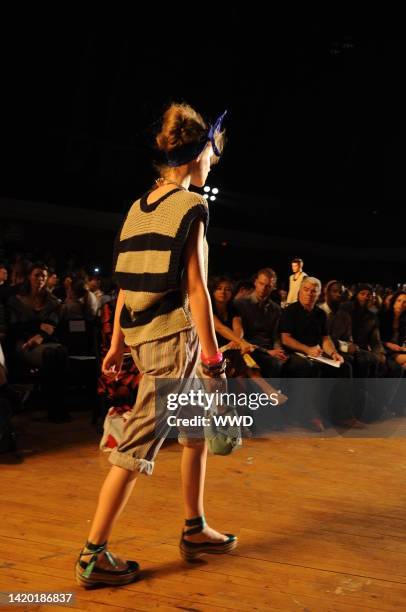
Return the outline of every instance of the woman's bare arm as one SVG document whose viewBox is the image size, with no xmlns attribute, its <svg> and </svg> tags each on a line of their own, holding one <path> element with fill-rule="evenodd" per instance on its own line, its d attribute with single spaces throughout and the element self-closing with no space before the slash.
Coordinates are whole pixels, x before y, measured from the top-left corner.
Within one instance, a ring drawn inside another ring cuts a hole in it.
<svg viewBox="0 0 406 612">
<path fill-rule="evenodd" d="M 186 245 L 184 256 L 186 286 L 193 320 L 195 324 L 202 349 L 203 354 L 208 357 L 212 356 L 217 352 L 218 348 L 215 332 L 211 302 L 205 278 L 203 245 L 204 243 L 204 226 L 202 221 L 196 220 L 192 225 Z"/>
</svg>

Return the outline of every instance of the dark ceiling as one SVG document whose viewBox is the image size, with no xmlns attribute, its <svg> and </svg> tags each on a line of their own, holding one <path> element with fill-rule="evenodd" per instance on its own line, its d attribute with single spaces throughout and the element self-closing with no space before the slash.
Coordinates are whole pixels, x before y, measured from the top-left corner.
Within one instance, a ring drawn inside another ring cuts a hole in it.
<svg viewBox="0 0 406 612">
<path fill-rule="evenodd" d="M 401 41 L 395 34 L 387 41 L 384 56 L 382 41 L 375 28 L 365 17 L 359 21 L 346 17 L 274 16 L 264 9 L 249 11 L 229 8 L 222 14 L 186 19 L 185 13 L 155 19 L 135 16 L 131 24 L 101 23 L 69 16 L 32 27 L 11 22 L 3 40 L 3 113 L 2 146 L 5 154 L 0 195 L 122 213 L 152 183 L 152 140 L 161 111 L 170 100 L 186 100 L 211 120 L 227 107 L 228 144 L 222 161 L 214 170 L 208 182 L 221 190 L 212 212 L 212 222 L 219 226 L 270 232 L 282 236 L 300 236 L 341 243 L 390 245 L 404 237 L 404 186 L 401 180 L 400 143 L 404 129 L 402 88 L 399 83 Z"/>
</svg>

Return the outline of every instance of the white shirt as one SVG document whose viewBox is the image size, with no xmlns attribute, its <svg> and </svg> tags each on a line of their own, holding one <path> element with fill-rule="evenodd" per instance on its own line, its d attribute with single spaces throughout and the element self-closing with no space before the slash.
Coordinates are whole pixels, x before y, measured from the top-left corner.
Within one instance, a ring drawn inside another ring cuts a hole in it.
<svg viewBox="0 0 406 612">
<path fill-rule="evenodd" d="M 287 305 L 294 303 L 298 301 L 298 295 L 300 287 L 304 277 L 309 276 L 303 271 L 301 271 L 295 280 L 295 274 L 292 274 L 289 278 L 289 290 L 287 299 L 286 304 Z"/>
</svg>

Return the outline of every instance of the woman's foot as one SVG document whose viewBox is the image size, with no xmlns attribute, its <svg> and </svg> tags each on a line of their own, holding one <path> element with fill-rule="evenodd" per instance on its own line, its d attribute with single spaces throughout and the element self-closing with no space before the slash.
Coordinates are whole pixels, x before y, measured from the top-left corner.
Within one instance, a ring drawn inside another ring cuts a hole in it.
<svg viewBox="0 0 406 612">
<path fill-rule="evenodd" d="M 120 571 L 128 569 L 128 565 L 127 562 L 119 558 L 115 555 L 107 551 L 111 556 L 116 564 L 114 567 L 109 560 L 103 552 L 99 553 L 97 556 L 95 567 L 104 569 L 112 571 Z M 93 553 L 81 555 L 81 560 L 86 563 L 89 563 L 93 555 Z"/>
<path fill-rule="evenodd" d="M 201 532 L 196 534 L 188 535 L 185 532 L 187 531 L 187 527 L 184 528 L 183 537 L 187 541 L 198 543 L 207 542 L 217 543 L 226 541 L 229 538 L 225 535 L 213 529 L 207 525 L 205 525 Z"/>
<path fill-rule="evenodd" d="M 232 534 L 223 534 L 211 528 L 207 525 L 203 516 L 199 516 L 185 521 L 185 527 L 182 531 L 180 543 L 180 552 L 182 557 L 187 561 L 192 561 L 204 554 L 222 554 L 230 552 L 237 546 L 237 538 Z"/>
<path fill-rule="evenodd" d="M 75 573 L 78 584 L 87 588 L 99 585 L 114 585 L 118 586 L 128 584 L 137 578 L 139 571 L 139 566 L 137 562 L 133 561 L 123 561 L 111 553 L 106 549 L 107 543 L 96 545 L 88 542 L 85 547 L 81 552 L 75 566 Z"/>
</svg>

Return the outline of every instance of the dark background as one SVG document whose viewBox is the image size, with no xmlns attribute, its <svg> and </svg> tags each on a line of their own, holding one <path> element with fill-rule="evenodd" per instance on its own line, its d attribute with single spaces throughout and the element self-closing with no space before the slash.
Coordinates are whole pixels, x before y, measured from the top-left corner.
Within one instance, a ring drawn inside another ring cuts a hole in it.
<svg viewBox="0 0 406 612">
<path fill-rule="evenodd" d="M 190 102 L 209 120 L 228 108 L 228 143 L 222 160 L 209 177 L 208 184 L 220 188 L 220 196 L 211 208 L 211 226 L 225 232 L 224 244 L 212 242 L 211 270 L 246 273 L 261 265 L 272 265 L 287 277 L 290 256 L 304 255 L 307 271 L 325 279 L 338 275 L 347 280 L 405 281 L 405 192 L 403 174 L 404 97 L 403 92 L 403 41 L 394 18 L 390 34 L 386 37 L 378 20 L 365 15 L 358 19 L 351 15 L 276 15 L 258 4 L 240 9 L 229 7 L 222 14 L 205 4 L 195 14 L 178 4 L 164 12 L 156 6 L 151 12 L 115 19 L 74 16 L 65 12 L 46 14 L 47 24 L 37 12 L 24 20 L 3 22 L 3 107 L 1 196 L 69 206 L 94 210 L 121 213 L 152 183 L 153 138 L 161 112 L 171 100 Z M 229 229 L 269 236 L 269 249 L 242 246 L 237 238 L 229 240 Z M 298 253 L 296 239 L 331 246 L 331 253 L 304 248 Z M 382 247 L 399 248 L 399 261 L 378 255 Z M 92 254 L 92 260 L 108 259 L 111 238 L 106 234 L 106 248 Z M 273 236 L 285 238 L 285 249 L 271 248 Z M 365 248 L 377 249 L 370 261 L 361 258 Z M 347 255 L 339 247 L 355 248 Z M 40 225 L 35 238 L 42 239 Z M 44 227 L 44 239 L 51 232 Z"/>
</svg>

